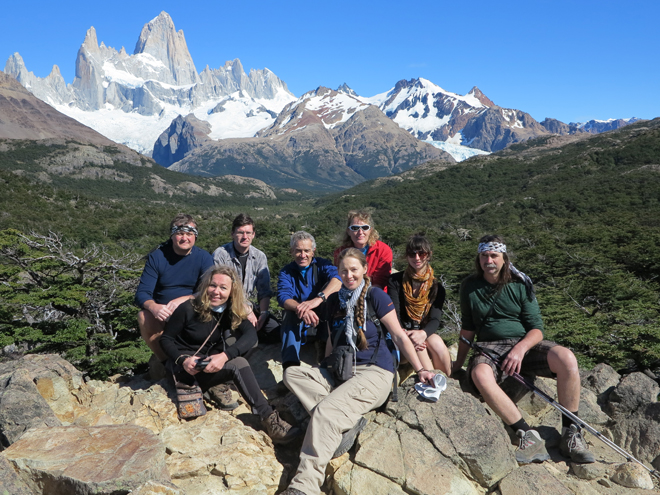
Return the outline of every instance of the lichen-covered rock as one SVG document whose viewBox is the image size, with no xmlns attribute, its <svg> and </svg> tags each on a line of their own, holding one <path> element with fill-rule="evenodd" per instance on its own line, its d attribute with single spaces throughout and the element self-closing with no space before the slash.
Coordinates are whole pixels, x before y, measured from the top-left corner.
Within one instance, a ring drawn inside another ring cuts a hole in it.
<svg viewBox="0 0 660 495">
<path fill-rule="evenodd" d="M 62 425 L 39 392 L 30 373 L 26 369 L 18 368 L 0 375 L 0 440 L 2 448 L 8 447 L 18 440 L 28 429 L 33 428 Z"/>
<path fill-rule="evenodd" d="M 622 417 L 634 412 L 645 404 L 657 402 L 657 398 L 660 391 L 660 387 L 655 381 L 644 374 L 639 372 L 635 372 L 625 376 L 610 394 L 607 403 L 604 408 L 605 412 L 615 419 Z"/>
<path fill-rule="evenodd" d="M 651 463 L 656 469 L 660 468 L 660 403 L 648 404 L 642 407 L 634 413 L 618 419 L 612 430 L 614 441 L 622 448 L 628 451 L 641 461 Z"/>
<path fill-rule="evenodd" d="M 169 455 L 167 462 L 170 474 L 178 486 L 181 480 L 212 475 L 222 480 L 225 486 L 232 490 L 252 490 L 252 492 L 275 493 L 284 474 L 283 466 L 276 459 L 272 442 L 264 432 L 259 432 L 247 427 L 240 421 L 226 413 L 211 409 L 206 415 L 189 422 L 170 426 L 163 430 L 161 437 Z"/>
<path fill-rule="evenodd" d="M 415 429 L 420 430 L 444 456 L 448 458 L 456 465 L 469 472 L 476 481 L 485 487 L 489 487 L 495 484 L 517 466 L 509 438 L 500 419 L 490 416 L 477 399 L 461 391 L 456 381 L 449 380 L 450 385 L 442 394 L 439 401 L 435 403 L 422 401 L 412 387 L 414 381 L 410 379 L 404 383 L 404 390 L 400 391 L 399 403 L 388 403 L 388 411 L 403 422 Z"/>
<path fill-rule="evenodd" d="M 611 392 L 619 383 L 621 376 L 610 366 L 604 363 L 600 363 L 590 371 L 581 373 L 581 383 L 582 387 L 588 389 L 597 394 L 599 404 L 605 403 Z"/>
<path fill-rule="evenodd" d="M 335 495 L 379 494 L 386 495 L 406 495 L 401 486 L 384 477 L 379 475 L 372 471 L 364 468 L 349 461 L 345 463 L 339 468 L 335 474 L 332 485 Z"/>
<path fill-rule="evenodd" d="M 19 476 L 11 463 L 7 459 L 0 455 L 0 494 L 7 495 L 33 495 L 34 492 L 31 490 Z"/>
<path fill-rule="evenodd" d="M 17 442 L 3 452 L 3 456 L 11 463 L 32 490 L 38 493 L 84 495 L 127 492 L 142 485 L 149 480 L 164 482 L 170 481 L 165 462 L 165 448 L 159 438 L 147 429 L 131 425 L 117 425 L 98 427 L 83 427 L 71 426 L 33 429 L 24 434 Z"/>
<path fill-rule="evenodd" d="M 460 493 L 474 495 L 479 493 L 474 486 L 448 458 L 442 455 L 424 435 L 418 431 L 408 428 L 400 422 L 391 422 L 387 425 L 372 423 L 360 434 L 358 450 L 355 456 L 355 463 L 391 480 L 415 493 L 433 495 Z"/>
</svg>

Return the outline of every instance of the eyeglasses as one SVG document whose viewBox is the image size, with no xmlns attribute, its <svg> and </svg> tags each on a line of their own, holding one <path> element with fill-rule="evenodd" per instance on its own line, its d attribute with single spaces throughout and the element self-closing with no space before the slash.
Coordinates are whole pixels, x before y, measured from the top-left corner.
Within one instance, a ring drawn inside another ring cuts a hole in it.
<svg viewBox="0 0 660 495">
<path fill-rule="evenodd" d="M 424 251 L 413 251 L 415 252 L 410 252 L 406 253 L 407 256 L 411 258 L 415 258 L 419 256 L 420 260 L 422 260 L 426 259 L 429 255 L 429 253 Z"/>
<path fill-rule="evenodd" d="M 370 230 L 370 225 L 352 225 L 348 227 L 351 231 L 356 232 L 360 230 L 366 232 Z"/>
</svg>

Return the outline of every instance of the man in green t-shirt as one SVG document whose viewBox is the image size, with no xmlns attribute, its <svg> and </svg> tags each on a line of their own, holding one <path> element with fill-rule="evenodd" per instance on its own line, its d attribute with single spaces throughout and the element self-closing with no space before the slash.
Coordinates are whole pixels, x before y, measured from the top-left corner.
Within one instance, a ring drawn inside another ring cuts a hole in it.
<svg viewBox="0 0 660 495">
<path fill-rule="evenodd" d="M 488 235 L 480 240 L 476 262 L 476 273 L 463 281 L 460 291 L 462 322 L 461 335 L 472 342 L 475 337 L 482 347 L 501 357 L 502 370 L 498 370 L 488 359 L 480 355 L 472 357 L 468 367 L 468 373 L 487 404 L 515 431 L 520 440 L 519 448 L 516 452 L 516 458 L 519 463 L 541 462 L 550 458 L 539 434 L 526 423 L 516 405 L 505 393 L 499 384 L 506 375 L 516 372 L 556 378 L 559 403 L 577 416 L 580 396 L 580 378 L 576 358 L 570 350 L 553 342 L 543 340 L 543 323 L 531 280 L 510 263 L 505 244 L 500 236 Z M 566 416 L 562 416 L 562 435 L 560 446 L 561 453 L 575 462 L 590 463 L 595 461 L 593 454 L 589 451 L 580 428 Z M 458 371 L 462 366 L 469 350 L 467 344 L 460 342 L 457 358 L 452 367 L 452 372 Z"/>
</svg>

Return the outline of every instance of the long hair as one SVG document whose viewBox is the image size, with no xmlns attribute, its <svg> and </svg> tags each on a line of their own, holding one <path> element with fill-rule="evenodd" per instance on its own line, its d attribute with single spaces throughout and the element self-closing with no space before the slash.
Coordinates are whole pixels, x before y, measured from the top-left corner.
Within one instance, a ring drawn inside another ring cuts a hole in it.
<svg viewBox="0 0 660 495">
<path fill-rule="evenodd" d="M 358 219 L 371 227 L 369 231 L 368 244 L 370 246 L 374 245 L 380 238 L 379 234 L 375 228 L 372 216 L 367 210 L 352 210 L 348 212 L 346 228 L 341 239 L 341 247 L 346 248 L 353 247 L 352 239 L 348 233 L 348 228 L 353 224 L 353 220 Z"/>
<path fill-rule="evenodd" d="M 231 330 L 236 329 L 247 316 L 244 292 L 242 285 L 238 280 L 238 275 L 234 269 L 225 265 L 216 265 L 207 269 L 198 288 L 197 294 L 192 303 L 194 309 L 198 314 L 201 321 L 206 322 L 212 320 L 212 312 L 210 301 L 208 294 L 208 289 L 214 276 L 219 274 L 228 276 L 231 280 L 232 284 L 230 295 L 227 302 L 227 307 L 225 311 L 231 313 Z"/>
<path fill-rule="evenodd" d="M 366 298 L 371 282 L 365 271 L 364 279 L 365 283 L 361 294 L 356 304 L 355 312 L 356 323 L 358 324 L 356 345 L 360 350 L 364 350 L 368 348 L 368 343 L 363 330 L 365 327 L 365 310 Z M 358 249 L 352 247 L 346 249 L 341 252 L 338 258 L 338 266 L 342 263 L 345 258 L 353 258 L 359 261 L 362 267 L 366 269 L 367 265 L 366 256 Z"/>
<path fill-rule="evenodd" d="M 503 257 L 504 262 L 495 285 L 497 292 L 501 291 L 506 285 L 512 281 L 512 274 L 510 268 L 509 258 L 507 253 L 501 253 Z M 479 241 L 480 245 L 482 243 L 496 242 L 505 244 L 504 239 L 498 235 L 484 235 Z M 475 266 L 476 272 L 475 276 L 483 278 L 484 272 L 480 263 L 480 254 L 477 254 L 475 261 Z"/>
</svg>

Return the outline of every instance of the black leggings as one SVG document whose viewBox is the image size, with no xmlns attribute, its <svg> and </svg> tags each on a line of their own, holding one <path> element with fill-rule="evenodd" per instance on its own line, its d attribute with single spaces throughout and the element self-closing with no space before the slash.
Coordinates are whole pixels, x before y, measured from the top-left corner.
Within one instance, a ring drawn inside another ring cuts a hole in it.
<svg viewBox="0 0 660 495">
<path fill-rule="evenodd" d="M 213 386 L 231 381 L 235 384 L 240 394 L 255 412 L 263 419 L 267 418 L 273 411 L 272 407 L 268 403 L 263 395 L 249 364 L 247 360 L 242 357 L 236 357 L 226 363 L 222 369 L 214 373 L 209 373 L 201 372 L 193 376 L 182 370 L 176 375 L 177 380 L 188 385 L 194 385 L 195 378 L 204 392 Z"/>
</svg>

